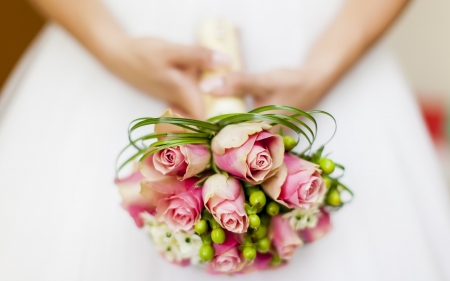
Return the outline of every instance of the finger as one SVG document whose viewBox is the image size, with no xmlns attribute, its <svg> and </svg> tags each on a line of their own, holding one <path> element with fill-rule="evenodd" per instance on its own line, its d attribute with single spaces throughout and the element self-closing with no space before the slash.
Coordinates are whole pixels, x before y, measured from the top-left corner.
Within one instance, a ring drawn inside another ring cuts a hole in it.
<svg viewBox="0 0 450 281">
<path fill-rule="evenodd" d="M 201 82 L 200 85 L 201 90 L 205 93 L 208 93 L 217 96 L 240 96 L 248 94 L 252 96 L 261 98 L 267 96 L 272 90 L 273 86 L 270 81 L 266 74 L 233 73 L 222 77 L 215 77 L 207 79 Z"/>
<path fill-rule="evenodd" d="M 194 66 L 202 70 L 210 70 L 223 67 L 228 67 L 231 63 L 231 59 L 227 55 L 209 50 L 209 49 L 197 46 L 174 45 L 171 53 L 173 62 L 181 66 L 186 67 L 190 67 Z"/>
<path fill-rule="evenodd" d="M 177 75 L 174 82 L 176 86 L 174 91 L 177 91 L 176 95 L 178 98 L 177 100 L 173 101 L 181 110 L 186 112 L 190 116 L 195 119 L 203 120 L 205 115 L 205 110 L 203 96 L 199 89 L 194 81 L 182 75 Z"/>
</svg>

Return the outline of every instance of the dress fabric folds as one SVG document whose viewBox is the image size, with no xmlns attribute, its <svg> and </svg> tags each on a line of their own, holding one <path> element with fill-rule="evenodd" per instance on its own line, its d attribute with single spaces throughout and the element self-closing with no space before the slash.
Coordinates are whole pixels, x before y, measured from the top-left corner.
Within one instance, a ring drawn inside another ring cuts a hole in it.
<svg viewBox="0 0 450 281">
<path fill-rule="evenodd" d="M 120 196 L 113 182 L 115 157 L 127 141 L 127 126 L 132 119 L 145 116 L 159 116 L 168 106 L 134 89 L 111 74 L 73 38 L 59 26 L 49 23 L 25 55 L 5 86 L 0 101 L 0 280 L 68 280 L 118 280 L 229 280 L 228 276 L 211 276 L 196 267 L 180 268 L 167 262 L 157 254 L 151 241 L 120 206 Z M 238 280 L 369 280 L 450 280 L 450 198 L 432 146 L 411 93 L 388 49 L 380 42 L 339 82 L 317 107 L 334 115 L 338 122 L 338 132 L 327 148 L 337 162 L 345 164 L 347 170 L 344 181 L 356 194 L 354 201 L 332 217 L 334 229 L 326 237 L 297 251 L 289 264 L 277 270 L 234 276 Z M 105 0 L 112 13 L 132 36 L 155 36 L 179 43 L 194 44 L 199 24 L 206 18 L 219 15 L 231 19 L 238 26 L 241 36 L 245 68 L 252 72 L 299 66 L 317 38 L 338 11 L 342 1 L 328 0 L 273 1 L 209 1 Z M 325 138 L 332 132 L 333 124 L 319 117 L 319 136 Z"/>
</svg>

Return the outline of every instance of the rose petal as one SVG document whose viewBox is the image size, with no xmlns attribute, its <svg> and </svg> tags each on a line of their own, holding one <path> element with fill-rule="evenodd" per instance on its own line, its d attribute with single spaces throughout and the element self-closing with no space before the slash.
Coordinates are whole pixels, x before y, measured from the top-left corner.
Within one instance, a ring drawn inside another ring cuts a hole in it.
<svg viewBox="0 0 450 281">
<path fill-rule="evenodd" d="M 182 180 L 192 177 L 204 171 L 208 165 L 211 159 L 211 155 L 208 149 L 201 145 L 187 145 L 183 146 L 181 150 L 186 157 L 188 165 L 186 171 L 186 172 L 182 178 Z"/>
<path fill-rule="evenodd" d="M 277 215 L 272 217 L 270 228 L 268 235 L 276 249 L 278 253 L 282 259 L 289 259 L 292 255 L 295 249 L 299 246 L 303 245 L 303 243 L 296 232 L 292 228 L 289 223 L 289 219 L 284 219 L 281 215 Z"/>
<path fill-rule="evenodd" d="M 265 181 L 261 184 L 264 191 L 274 200 L 286 206 L 288 205 L 284 202 L 278 199 L 280 195 L 281 191 L 281 187 L 284 183 L 286 180 L 288 173 L 287 166 L 283 163 L 275 174 L 275 175 L 271 177 Z"/>
<path fill-rule="evenodd" d="M 140 213 L 145 211 L 152 212 L 156 206 L 152 204 L 150 200 L 147 199 L 140 194 L 140 183 L 144 178 L 138 168 L 129 176 L 121 179 L 117 178 L 114 183 L 119 187 L 119 191 L 123 201 L 122 201 L 121 205 L 130 215 L 134 220 L 137 226 L 142 228 L 143 222 Z"/>
<path fill-rule="evenodd" d="M 166 177 L 162 179 L 157 181 L 141 181 L 141 189 L 140 194 L 148 200 L 155 208 L 157 205 L 159 200 L 170 196 L 176 194 L 186 191 L 186 186 L 184 182 L 179 181 L 175 178 L 171 177 Z"/>
<path fill-rule="evenodd" d="M 267 130 L 271 128 L 271 126 L 267 124 L 261 123 L 241 123 L 237 124 L 229 125 L 225 127 L 213 138 L 211 147 L 214 154 L 222 155 L 225 153 L 225 149 L 234 148 L 240 147 L 248 140 L 249 136 L 262 131 L 263 130 Z"/>
<path fill-rule="evenodd" d="M 226 153 L 222 155 L 214 154 L 214 160 L 216 164 L 220 169 L 224 170 L 233 175 L 240 178 L 245 179 L 246 177 L 248 167 L 246 159 L 252 148 L 257 137 L 257 135 L 252 135 L 241 147 L 235 148 L 231 148 L 227 149 Z"/>
</svg>

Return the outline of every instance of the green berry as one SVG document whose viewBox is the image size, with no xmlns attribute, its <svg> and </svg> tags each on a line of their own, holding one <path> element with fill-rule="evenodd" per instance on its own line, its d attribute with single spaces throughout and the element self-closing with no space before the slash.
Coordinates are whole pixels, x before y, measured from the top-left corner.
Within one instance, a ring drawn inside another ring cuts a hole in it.
<svg viewBox="0 0 450 281">
<path fill-rule="evenodd" d="M 254 192 L 250 195 L 249 201 L 252 206 L 259 204 L 259 207 L 263 207 L 266 203 L 266 197 L 263 191 L 259 190 Z"/>
<path fill-rule="evenodd" d="M 199 251 L 199 255 L 202 260 L 207 261 L 211 261 L 214 257 L 215 252 L 214 248 L 210 245 L 202 245 Z"/>
<path fill-rule="evenodd" d="M 288 136 L 284 136 L 283 138 L 285 150 L 288 151 L 292 150 L 296 145 L 297 144 L 295 139 L 292 137 Z"/>
<path fill-rule="evenodd" d="M 280 210 L 280 206 L 278 204 L 274 202 L 270 202 L 266 207 L 266 211 L 270 216 L 274 216 L 278 214 Z"/>
<path fill-rule="evenodd" d="M 269 238 L 267 237 L 265 237 L 257 241 L 257 248 L 259 252 L 265 253 L 269 251 L 271 244 L 271 242 Z"/>
<path fill-rule="evenodd" d="M 256 239 L 260 239 L 264 238 L 267 234 L 268 228 L 267 230 L 267 226 L 263 225 L 259 225 L 261 226 L 256 230 L 254 231 L 253 235 Z"/>
<path fill-rule="evenodd" d="M 333 189 L 329 191 L 327 196 L 326 201 L 329 205 L 333 206 L 337 206 L 341 205 L 341 200 L 339 191 L 335 189 Z"/>
<path fill-rule="evenodd" d="M 252 260 L 256 258 L 256 250 L 252 247 L 245 247 L 243 250 L 243 254 L 244 258 L 248 260 Z"/>
<path fill-rule="evenodd" d="M 196 233 L 200 235 L 204 233 L 208 230 L 208 225 L 206 221 L 204 220 L 199 220 L 195 225 L 195 229 Z"/>
<path fill-rule="evenodd" d="M 331 179 L 327 177 L 324 177 L 323 180 L 325 184 L 327 189 L 329 189 L 331 185 Z"/>
<path fill-rule="evenodd" d="M 222 244 L 225 240 L 226 237 L 225 232 L 222 228 L 215 228 L 217 229 L 213 229 L 211 233 L 211 238 L 214 243 L 218 244 Z"/>
<path fill-rule="evenodd" d="M 273 256 L 270 262 L 272 266 L 273 265 L 275 266 L 280 264 L 281 263 L 281 259 L 278 254 L 277 254 Z"/>
<path fill-rule="evenodd" d="M 324 173 L 328 175 L 329 174 L 333 173 L 333 172 L 335 169 L 335 163 L 331 160 L 327 158 L 323 158 L 319 160 L 319 164 L 321 169 Z"/>
<path fill-rule="evenodd" d="M 261 225 L 261 221 L 258 215 L 254 214 L 253 214 L 248 217 L 249 219 L 249 226 L 252 228 L 256 229 Z"/>
</svg>

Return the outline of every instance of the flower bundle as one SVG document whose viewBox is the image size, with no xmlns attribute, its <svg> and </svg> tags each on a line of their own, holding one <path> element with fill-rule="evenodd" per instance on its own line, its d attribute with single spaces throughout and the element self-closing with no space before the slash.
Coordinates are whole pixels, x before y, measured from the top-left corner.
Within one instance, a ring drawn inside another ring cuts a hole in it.
<svg viewBox="0 0 450 281">
<path fill-rule="evenodd" d="M 129 144 L 121 153 L 122 157 L 127 151 L 135 150 L 119 167 L 119 171 L 128 164 L 135 163 L 132 174 L 125 178 L 116 178 L 123 201 L 122 205 L 134 219 L 137 225 L 144 228 L 154 241 L 158 251 L 169 261 L 180 265 L 197 264 L 203 265 L 209 272 L 232 273 L 244 273 L 276 267 L 288 261 L 299 246 L 316 241 L 331 229 L 329 212 L 337 210 L 344 205 L 341 193 L 353 194 L 339 179 L 343 175 L 344 167 L 323 156 L 323 146 L 313 153 L 311 149 L 317 134 L 317 123 L 313 114 L 324 114 L 334 119 L 330 114 L 322 111 L 302 111 L 291 107 L 273 105 L 255 109 L 247 113 L 225 114 L 202 121 L 184 118 L 167 110 L 160 118 L 140 118 L 133 121 L 129 129 Z M 309 143 L 303 152 L 293 152 L 302 137 Z M 282 129 L 274 133 L 274 126 L 284 127 L 295 133 L 298 137 L 285 136 Z M 133 138 L 134 133 L 144 127 L 153 129 L 152 133 Z M 335 169 L 343 170 L 337 177 Z"/>
</svg>

